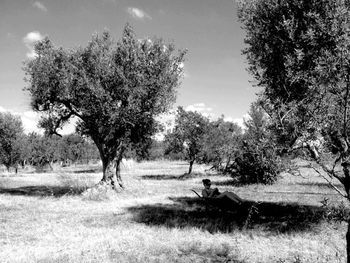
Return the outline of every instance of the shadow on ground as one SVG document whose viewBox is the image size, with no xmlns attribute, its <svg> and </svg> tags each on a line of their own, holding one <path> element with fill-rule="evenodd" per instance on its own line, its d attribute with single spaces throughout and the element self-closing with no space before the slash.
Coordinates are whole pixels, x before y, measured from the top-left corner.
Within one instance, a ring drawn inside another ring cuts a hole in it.
<svg viewBox="0 0 350 263">
<path fill-rule="evenodd" d="M 297 185 L 306 186 L 312 186 L 316 187 L 329 189 L 333 189 L 331 185 L 329 183 L 325 182 L 303 182 L 301 183 L 296 183 Z M 334 184 L 333 185 L 339 188 L 342 188 L 343 186 L 342 184 L 338 183 Z"/>
<path fill-rule="evenodd" d="M 256 203 L 248 201 L 243 205 L 239 207 L 232 206 L 229 210 L 226 204 L 219 206 L 216 204 L 210 204 L 200 198 L 195 198 L 183 197 L 174 199 L 174 204 L 164 204 L 146 205 L 134 207 L 130 207 L 129 211 L 133 214 L 133 218 L 136 222 L 154 226 L 164 226 L 172 228 L 177 228 L 194 227 L 206 230 L 212 233 L 219 232 L 231 232 L 237 229 L 260 229 L 266 231 L 277 233 L 286 233 L 310 230 L 322 221 L 324 211 L 321 207 L 301 205 L 293 203 L 276 203 L 270 202 Z"/>
<path fill-rule="evenodd" d="M 95 173 L 102 172 L 102 168 L 97 168 L 93 169 L 90 169 L 78 170 L 71 172 L 76 174 L 91 173 Z"/>
<path fill-rule="evenodd" d="M 193 173 L 189 174 L 185 173 L 186 174 L 174 175 L 165 174 L 147 175 L 142 175 L 141 178 L 147 180 L 183 180 L 202 177 L 206 177 L 206 175 L 201 173 Z"/>
<path fill-rule="evenodd" d="M 57 197 L 61 197 L 65 195 L 78 195 L 85 191 L 86 189 L 85 187 L 75 188 L 76 187 L 62 186 L 22 186 L 24 187 L 10 188 L 1 188 L 0 186 L 0 194 L 22 195 L 27 196 L 37 196 L 46 197 L 50 196 Z"/>
</svg>

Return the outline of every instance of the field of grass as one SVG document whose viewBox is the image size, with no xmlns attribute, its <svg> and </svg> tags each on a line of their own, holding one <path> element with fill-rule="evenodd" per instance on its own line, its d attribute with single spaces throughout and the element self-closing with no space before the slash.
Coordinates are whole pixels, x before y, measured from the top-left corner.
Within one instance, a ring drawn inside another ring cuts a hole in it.
<svg viewBox="0 0 350 263">
<path fill-rule="evenodd" d="M 0 262 L 190 262 L 234 262 L 238 263 L 277 262 L 345 262 L 345 239 L 346 223 L 322 221 L 322 212 L 321 201 L 327 198 L 332 205 L 340 204 L 341 198 L 324 180 L 307 168 L 301 168 L 301 175 L 282 174 L 275 185 L 267 185 L 232 186 L 230 178 L 204 170 L 209 167 L 195 165 L 192 176 L 179 179 L 188 169 L 187 163 L 159 161 L 141 163 L 127 162 L 122 168 L 122 176 L 126 189 L 115 192 L 100 190 L 85 190 L 97 183 L 103 175 L 99 166 L 74 166 L 56 169 L 52 172 L 44 173 L 36 173 L 30 170 L 23 170 L 16 174 L 0 174 Z M 201 180 L 207 177 L 211 179 L 214 187 L 235 192 L 251 204 L 257 200 L 256 210 L 244 209 L 228 212 L 207 204 L 195 196 L 191 189 L 200 191 L 202 187 Z"/>
</svg>

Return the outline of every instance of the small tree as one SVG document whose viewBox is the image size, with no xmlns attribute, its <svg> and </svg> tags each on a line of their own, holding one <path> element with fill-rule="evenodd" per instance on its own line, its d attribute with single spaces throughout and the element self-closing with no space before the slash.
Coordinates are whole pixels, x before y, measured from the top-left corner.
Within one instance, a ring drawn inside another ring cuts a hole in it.
<svg viewBox="0 0 350 263">
<path fill-rule="evenodd" d="M 185 157 L 189 162 L 189 169 L 188 174 L 191 174 L 193 165 L 196 160 L 200 160 L 200 155 L 199 154 L 202 148 L 204 136 L 209 122 L 209 120 L 198 112 L 186 111 L 181 107 L 178 107 L 177 113 L 175 121 L 175 126 L 173 132 L 166 135 L 165 140 L 167 145 L 165 153 L 174 152 L 185 152 Z"/>
<path fill-rule="evenodd" d="M 4 113 L 0 112 L 0 163 L 4 165 L 9 172 L 10 167 L 14 167 L 17 173 L 17 167 L 21 160 L 23 155 L 22 146 L 24 138 L 24 133 L 21 118 L 10 113 Z"/>
<path fill-rule="evenodd" d="M 282 161 L 279 155 L 280 153 L 279 149 L 276 143 L 276 139 L 273 133 L 270 129 L 269 119 L 264 110 L 256 102 L 251 105 L 248 118 L 244 120 L 245 131 L 241 139 L 240 143 L 235 152 L 235 160 L 230 167 L 229 171 L 233 178 L 238 178 L 240 183 L 259 183 L 268 184 L 272 183 L 276 180 L 278 175 L 283 169 Z"/>
<path fill-rule="evenodd" d="M 224 173 L 228 172 L 230 166 L 234 160 L 237 151 L 237 147 L 239 147 L 242 135 L 242 131 L 241 127 L 234 123 L 226 121 L 225 122 L 223 116 L 217 120 L 209 122 L 208 128 L 204 136 L 203 143 L 202 152 L 201 154 L 204 162 L 213 165 L 214 169 L 221 171 Z"/>
<path fill-rule="evenodd" d="M 115 177 L 111 170 L 114 164 L 118 182 L 122 186 L 119 171 L 122 158 L 126 148 L 139 145 L 149 141 L 151 136 L 155 131 L 155 116 L 167 110 L 175 98 L 176 89 L 179 85 L 179 81 L 182 74 L 182 65 L 185 52 L 180 50 L 176 55 L 174 45 L 164 43 L 161 39 L 145 40 L 137 39 L 131 27 L 126 24 L 121 40 L 115 43 L 108 32 L 104 32 L 101 36 L 95 34 L 86 47 L 71 49 L 56 48 L 47 37 L 35 45 L 36 58 L 26 63 L 25 70 L 29 84 L 26 89 L 31 95 L 33 109 L 43 114 L 40 125 L 53 134 L 74 116 L 77 120 L 77 130 L 80 134 L 89 136 L 95 143 L 99 151 L 103 167 L 103 174 L 102 181 L 114 187 Z"/>
</svg>

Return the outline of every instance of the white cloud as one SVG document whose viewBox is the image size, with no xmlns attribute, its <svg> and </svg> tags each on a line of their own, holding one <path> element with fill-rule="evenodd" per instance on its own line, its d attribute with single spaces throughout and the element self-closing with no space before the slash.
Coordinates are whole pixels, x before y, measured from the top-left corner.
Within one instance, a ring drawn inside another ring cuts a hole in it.
<svg viewBox="0 0 350 263">
<path fill-rule="evenodd" d="M 243 129 L 245 128 L 244 123 L 244 118 L 234 118 L 236 119 L 232 119 L 232 121 L 229 121 L 237 124 Z"/>
<path fill-rule="evenodd" d="M 32 44 L 43 39 L 43 37 L 40 32 L 36 31 L 34 31 L 27 33 L 27 35 L 23 38 L 25 39 L 23 39 L 26 44 Z"/>
<path fill-rule="evenodd" d="M 45 4 L 40 3 L 42 2 L 36 1 L 33 3 L 33 6 L 39 9 L 44 12 L 46 12 L 49 10 L 43 5 Z"/>
<path fill-rule="evenodd" d="M 238 118 L 226 117 L 223 119 L 226 121 L 228 121 L 238 124 L 244 131 L 246 127 L 245 128 L 244 121 L 245 121 L 249 119 L 250 118 L 249 114 L 245 114 L 242 118 Z"/>
<path fill-rule="evenodd" d="M 144 11 L 138 8 L 134 7 L 129 7 L 128 6 L 127 11 L 134 19 L 143 20 L 147 19 L 151 19 L 153 18 Z"/>
<path fill-rule="evenodd" d="M 214 116 L 213 112 L 212 114 L 213 109 L 210 107 L 208 107 L 204 104 L 206 103 L 194 103 L 196 104 L 188 105 L 185 109 L 186 111 L 190 111 L 197 112 L 201 114 L 206 117 L 211 118 L 215 117 Z"/>
<path fill-rule="evenodd" d="M 29 50 L 26 54 L 26 56 L 30 59 L 32 59 L 36 57 L 36 54 L 34 50 L 34 46 L 36 42 L 42 40 L 43 38 L 43 37 L 40 32 L 36 31 L 34 31 L 27 33 L 27 34 L 23 39 L 23 41 L 26 46 Z"/>
<path fill-rule="evenodd" d="M 0 112 L 8 112 L 21 118 L 23 124 L 24 132 L 28 134 L 28 133 L 32 132 L 43 133 L 43 130 L 38 128 L 37 125 L 37 124 L 39 120 L 39 115 L 33 111 L 28 111 L 22 112 L 22 113 L 11 110 L 5 109 L 5 108 L 0 106 Z"/>
<path fill-rule="evenodd" d="M 162 125 L 164 129 L 164 131 L 158 133 L 154 136 L 156 140 L 160 141 L 164 140 L 165 134 L 172 132 L 172 131 L 175 126 L 176 111 L 177 110 L 173 109 L 168 112 L 160 115 L 155 119 Z"/>
</svg>

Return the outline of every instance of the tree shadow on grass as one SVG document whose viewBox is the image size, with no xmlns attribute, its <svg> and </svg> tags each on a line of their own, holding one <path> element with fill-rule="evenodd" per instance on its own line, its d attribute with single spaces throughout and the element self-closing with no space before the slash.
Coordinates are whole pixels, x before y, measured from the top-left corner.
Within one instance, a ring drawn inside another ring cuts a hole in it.
<svg viewBox="0 0 350 263">
<path fill-rule="evenodd" d="M 141 178 L 147 180 L 184 180 L 196 178 L 203 177 L 207 176 L 206 175 L 201 173 L 193 173 L 189 174 L 185 173 L 184 174 L 176 175 L 163 174 L 149 175 L 142 175 Z"/>
<path fill-rule="evenodd" d="M 96 168 L 94 169 L 77 170 L 71 172 L 77 174 L 91 173 L 95 173 L 102 172 L 102 168 Z"/>
<path fill-rule="evenodd" d="M 332 189 L 333 189 L 331 185 L 329 183 L 325 182 L 303 182 L 301 183 L 296 183 L 297 185 L 306 186 L 311 186 L 311 187 L 313 186 L 321 188 Z M 343 186 L 343 185 L 339 183 L 336 183 L 333 185 L 339 188 L 342 188 Z"/>
<path fill-rule="evenodd" d="M 209 204 L 204 200 L 200 198 L 195 198 L 183 197 L 172 199 L 175 204 L 160 204 L 131 207 L 129 209 L 133 216 L 134 221 L 154 226 L 164 226 L 172 228 L 179 228 L 194 227 L 206 230 L 212 233 L 221 232 L 225 233 L 248 228 L 253 229 L 259 229 L 273 233 L 287 233 L 311 230 L 323 220 L 324 211 L 321 207 L 301 205 L 295 203 L 269 202 L 256 203 L 248 201 L 240 207 L 230 207 L 233 209 L 228 209 L 222 206 L 217 206 L 214 204 Z"/>
<path fill-rule="evenodd" d="M 8 188 L 4 188 L 0 187 L 0 194 L 20 195 L 27 196 L 33 196 L 50 197 L 48 196 L 57 197 L 61 197 L 67 195 L 78 195 L 85 191 L 87 187 L 79 187 L 59 186 L 22 186 L 24 187 Z"/>
</svg>

